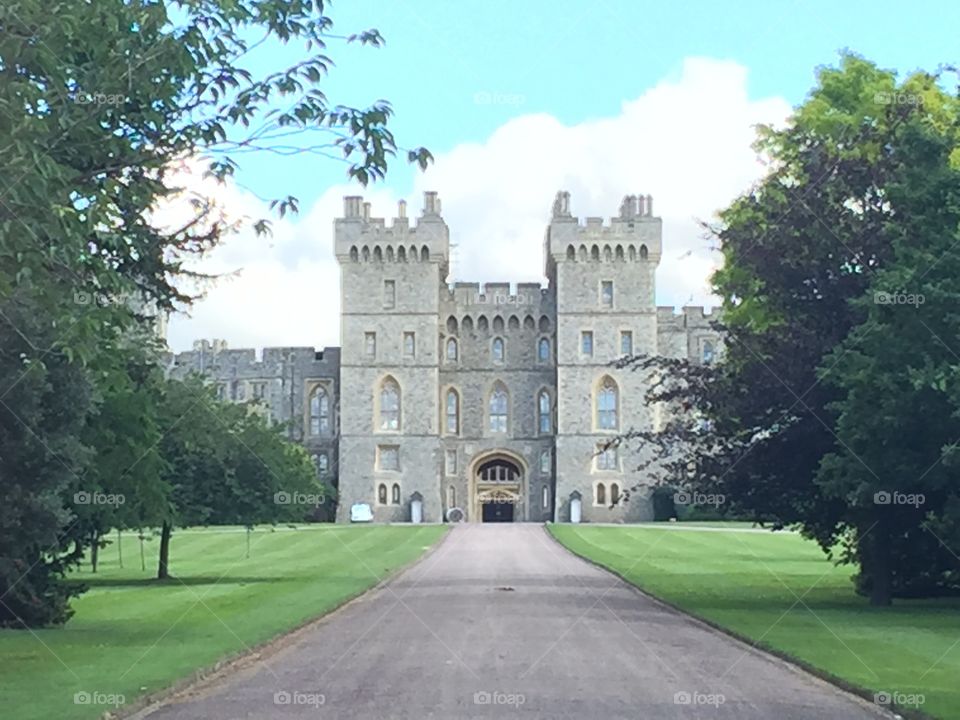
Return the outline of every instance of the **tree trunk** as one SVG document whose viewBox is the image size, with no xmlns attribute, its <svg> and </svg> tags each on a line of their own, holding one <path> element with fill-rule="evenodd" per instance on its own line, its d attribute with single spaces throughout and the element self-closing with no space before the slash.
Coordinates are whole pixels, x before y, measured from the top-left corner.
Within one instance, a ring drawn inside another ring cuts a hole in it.
<svg viewBox="0 0 960 720">
<path fill-rule="evenodd" d="M 165 521 L 162 525 L 161 532 L 158 574 L 157 579 L 165 579 L 169 578 L 169 547 L 172 530 L 172 526 L 169 521 Z"/>
<path fill-rule="evenodd" d="M 874 531 L 872 544 L 873 548 L 872 556 L 870 605 L 875 606 L 890 606 L 892 603 L 891 592 L 892 578 L 890 536 L 886 521 L 883 517 L 877 524 Z"/>
<path fill-rule="evenodd" d="M 98 563 L 99 541 L 99 533 L 95 529 L 92 533 L 91 552 L 91 559 L 92 573 L 96 574 Z"/>
</svg>

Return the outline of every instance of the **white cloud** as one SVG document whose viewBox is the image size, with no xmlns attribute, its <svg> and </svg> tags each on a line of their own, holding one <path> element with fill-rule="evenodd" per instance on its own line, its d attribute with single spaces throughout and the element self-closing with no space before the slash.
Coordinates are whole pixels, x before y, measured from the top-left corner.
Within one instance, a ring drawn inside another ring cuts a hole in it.
<svg viewBox="0 0 960 720">
<path fill-rule="evenodd" d="M 655 211 L 664 221 L 664 254 L 657 276 L 659 305 L 712 304 L 707 279 L 719 257 L 710 251 L 696 220 L 707 220 L 763 174 L 752 148 L 757 123 L 782 123 L 791 109 L 783 98 L 749 100 L 746 68 L 730 61 L 689 57 L 674 77 L 667 78 L 635 99 L 624 102 L 618 115 L 566 126 L 547 114 L 518 116 L 500 127 L 482 144 L 463 144 L 436 158 L 435 165 L 417 178 L 414 196 L 408 198 L 411 216 L 420 212 L 422 190 L 439 190 L 452 241 L 457 244 L 454 279 L 474 281 L 537 281 L 543 279 L 542 241 L 555 191 L 570 190 L 574 215 L 614 216 L 625 193 L 653 194 Z M 342 212 L 342 195 L 357 193 L 346 185 L 329 188 L 302 217 L 276 222 L 273 239 L 257 239 L 248 231 L 231 238 L 201 266 L 216 273 L 241 268 L 241 276 L 221 283 L 191 310 L 192 319 L 174 318 L 170 325 L 170 347 L 186 350 L 196 338 L 225 338 L 231 347 L 282 345 L 335 345 L 339 343 L 339 273 L 333 253 L 332 220 Z M 225 204 L 249 215 L 267 215 L 266 208 L 249 194 L 230 188 Z M 397 197 L 385 187 L 366 192 L 375 216 L 393 217 Z"/>
</svg>

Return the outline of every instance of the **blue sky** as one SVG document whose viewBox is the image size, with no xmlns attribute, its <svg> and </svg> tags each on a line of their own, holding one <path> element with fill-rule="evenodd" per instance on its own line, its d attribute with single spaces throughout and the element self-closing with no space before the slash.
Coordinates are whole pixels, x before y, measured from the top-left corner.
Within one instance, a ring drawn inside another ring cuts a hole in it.
<svg viewBox="0 0 960 720">
<path fill-rule="evenodd" d="M 236 185 L 212 190 L 228 211 L 259 217 L 269 212 L 259 199 L 296 195 L 301 201 L 301 214 L 274 222 L 274 237 L 265 241 L 242 231 L 197 266 L 204 271 L 230 274 L 185 315 L 171 319 L 169 341 L 174 350 L 188 349 L 196 338 L 222 338 L 232 347 L 283 345 L 323 346 L 339 344 L 339 270 L 332 252 L 332 220 L 342 212 L 342 195 L 363 193 L 372 203 L 374 216 L 394 217 L 397 199 L 407 199 L 415 216 L 424 190 L 438 190 L 455 246 L 450 281 L 542 281 L 542 238 L 555 191 L 569 190 L 575 215 L 614 215 L 624 194 L 653 194 L 655 213 L 664 219 L 664 253 L 657 272 L 657 303 L 665 306 L 714 305 L 709 279 L 720 257 L 699 228 L 765 172 L 751 148 L 757 123 L 782 124 L 813 86 L 817 66 L 834 64 L 845 47 L 902 74 L 960 61 L 960 2 L 916 0 L 908 5 L 888 1 L 735 2 L 640 3 L 605 0 L 577 3 L 560 0 L 414 0 L 404 3 L 343 0 L 329 7 L 337 35 L 377 27 L 387 39 L 380 50 L 332 40 L 328 53 L 337 63 L 322 87 L 331 102 L 362 106 L 381 98 L 391 101 L 397 114 L 391 126 L 401 146 L 427 146 L 438 159 L 425 174 L 398 159 L 385 182 L 364 189 L 348 184 L 343 163 L 311 154 L 284 158 L 267 152 L 242 155 Z M 252 70 L 262 72 L 296 60 L 294 48 L 266 45 L 251 56 Z"/>
</svg>

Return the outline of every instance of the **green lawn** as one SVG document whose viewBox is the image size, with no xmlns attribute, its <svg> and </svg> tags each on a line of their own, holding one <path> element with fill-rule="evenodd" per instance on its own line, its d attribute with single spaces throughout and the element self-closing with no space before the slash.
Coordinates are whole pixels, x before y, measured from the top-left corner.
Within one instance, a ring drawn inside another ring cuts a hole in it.
<svg viewBox="0 0 960 720">
<path fill-rule="evenodd" d="M 890 608 L 871 608 L 862 597 L 855 596 L 850 578 L 853 568 L 832 566 L 816 545 L 794 534 L 658 527 L 654 526 L 602 527 L 551 525 L 550 532 L 569 549 L 616 572 L 644 590 L 696 615 L 797 659 L 856 686 L 870 690 L 925 695 L 925 701 L 918 709 L 935 717 L 960 719 L 960 600 L 898 601 Z"/>
<path fill-rule="evenodd" d="M 97 718 L 110 707 L 75 704 L 74 693 L 123 694 L 128 704 L 138 695 L 159 690 L 228 654 L 239 652 L 326 612 L 377 583 L 383 576 L 416 559 L 446 531 L 443 526 L 313 526 L 257 530 L 252 534 L 250 559 L 246 559 L 246 533 L 236 528 L 176 531 L 172 539 L 171 570 L 177 577 L 161 584 L 155 581 L 157 541 L 147 543 L 147 572 L 141 571 L 138 544 L 132 534 L 124 539 L 124 570 L 118 567 L 115 545 L 102 551 L 100 571 L 92 576 L 87 569 L 75 574 L 92 588 L 73 603 L 76 614 L 61 630 L 0 630 L 0 715 L 21 720 Z"/>
</svg>

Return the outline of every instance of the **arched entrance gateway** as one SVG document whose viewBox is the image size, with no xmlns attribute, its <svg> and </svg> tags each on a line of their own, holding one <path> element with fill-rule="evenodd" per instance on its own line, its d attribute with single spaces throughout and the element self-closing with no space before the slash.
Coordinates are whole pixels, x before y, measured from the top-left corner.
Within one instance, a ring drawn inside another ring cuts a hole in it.
<svg viewBox="0 0 960 720">
<path fill-rule="evenodd" d="M 471 465 L 470 519 L 477 522 L 512 522 L 525 520 L 525 471 L 523 461 L 509 453 L 499 451 L 481 456 Z"/>
</svg>

